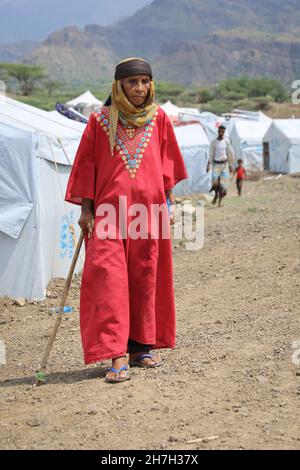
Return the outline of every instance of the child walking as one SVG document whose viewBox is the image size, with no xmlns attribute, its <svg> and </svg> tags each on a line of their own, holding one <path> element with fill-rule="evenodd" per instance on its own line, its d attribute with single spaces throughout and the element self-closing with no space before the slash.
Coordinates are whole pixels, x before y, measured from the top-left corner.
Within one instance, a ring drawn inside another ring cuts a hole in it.
<svg viewBox="0 0 300 470">
<path fill-rule="evenodd" d="M 234 172 L 234 177 L 236 174 L 236 183 L 238 194 L 240 197 L 242 195 L 242 191 L 243 183 L 246 178 L 246 171 L 244 167 L 243 166 L 243 161 L 244 160 L 240 159 L 237 161 L 238 165 Z"/>
</svg>

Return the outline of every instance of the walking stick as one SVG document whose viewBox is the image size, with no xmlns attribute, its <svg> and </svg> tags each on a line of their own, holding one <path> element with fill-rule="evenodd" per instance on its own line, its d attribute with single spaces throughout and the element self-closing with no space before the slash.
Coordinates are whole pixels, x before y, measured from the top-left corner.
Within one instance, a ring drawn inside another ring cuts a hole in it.
<svg viewBox="0 0 300 470">
<path fill-rule="evenodd" d="M 84 236 L 83 232 L 81 231 L 80 237 L 78 242 L 76 248 L 69 271 L 65 284 L 60 304 L 59 310 L 59 314 L 55 322 L 53 330 L 48 341 L 47 345 L 41 364 L 41 369 L 36 373 L 37 387 L 46 381 L 46 376 L 45 371 L 50 353 L 59 327 L 64 314 L 64 311 L 63 311 L 72 279 L 75 267 L 78 259 Z"/>
</svg>

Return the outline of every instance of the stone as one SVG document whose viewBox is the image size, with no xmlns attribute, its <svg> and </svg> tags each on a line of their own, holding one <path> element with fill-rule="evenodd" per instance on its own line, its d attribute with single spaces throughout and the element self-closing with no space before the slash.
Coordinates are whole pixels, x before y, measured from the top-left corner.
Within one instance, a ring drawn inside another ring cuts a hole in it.
<svg viewBox="0 0 300 470">
<path fill-rule="evenodd" d="M 256 376 L 257 381 L 262 384 L 264 384 L 268 383 L 269 379 L 268 378 L 261 375 L 257 375 L 259 376 Z"/>
<path fill-rule="evenodd" d="M 242 407 L 239 412 L 240 412 L 240 414 L 246 417 L 248 416 L 249 412 L 247 407 Z"/>
<path fill-rule="evenodd" d="M 37 427 L 41 425 L 40 421 L 36 418 L 32 418 L 26 422 L 27 425 L 31 427 Z"/>
<path fill-rule="evenodd" d="M 24 306 L 26 302 L 24 298 L 16 298 L 18 299 L 14 299 L 14 304 L 18 306 L 22 307 Z"/>
</svg>

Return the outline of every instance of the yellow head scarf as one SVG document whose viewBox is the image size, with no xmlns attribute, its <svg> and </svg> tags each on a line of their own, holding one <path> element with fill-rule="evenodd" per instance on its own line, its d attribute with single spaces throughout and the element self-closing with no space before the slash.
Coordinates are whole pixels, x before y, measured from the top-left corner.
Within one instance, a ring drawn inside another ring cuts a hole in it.
<svg viewBox="0 0 300 470">
<path fill-rule="evenodd" d="M 124 92 L 121 85 L 121 80 L 114 80 L 112 87 L 112 92 L 111 97 L 112 101 L 109 113 L 109 136 L 110 146 L 112 154 L 114 148 L 117 129 L 119 119 L 124 125 L 133 125 L 139 127 L 144 126 L 148 121 L 152 119 L 157 110 L 158 106 L 154 103 L 155 89 L 153 80 L 151 80 L 150 90 L 142 107 L 137 108 L 129 101 Z M 126 59 L 125 62 L 133 59 Z"/>
</svg>

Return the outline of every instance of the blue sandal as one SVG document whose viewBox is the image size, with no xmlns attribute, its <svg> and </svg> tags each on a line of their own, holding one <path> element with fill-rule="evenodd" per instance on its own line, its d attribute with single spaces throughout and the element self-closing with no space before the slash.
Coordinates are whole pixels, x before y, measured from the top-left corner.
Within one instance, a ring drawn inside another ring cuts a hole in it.
<svg viewBox="0 0 300 470">
<path fill-rule="evenodd" d="M 154 353 L 148 352 L 150 353 L 142 353 L 137 355 L 134 360 L 130 360 L 129 363 L 130 367 L 152 368 L 154 368 L 162 366 L 163 362 L 161 361 L 154 364 L 147 364 L 144 362 L 144 359 L 151 359 L 153 362 L 156 355 Z"/>
<path fill-rule="evenodd" d="M 108 369 L 108 373 L 111 372 L 112 372 L 118 375 L 115 377 L 110 378 L 106 377 L 105 381 L 108 383 L 118 383 L 126 381 L 131 379 L 130 370 L 128 366 L 124 366 L 119 369 L 112 368 Z M 127 371 L 127 374 L 124 376 L 120 376 L 120 373 L 123 371 Z"/>
</svg>

